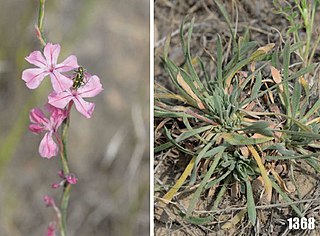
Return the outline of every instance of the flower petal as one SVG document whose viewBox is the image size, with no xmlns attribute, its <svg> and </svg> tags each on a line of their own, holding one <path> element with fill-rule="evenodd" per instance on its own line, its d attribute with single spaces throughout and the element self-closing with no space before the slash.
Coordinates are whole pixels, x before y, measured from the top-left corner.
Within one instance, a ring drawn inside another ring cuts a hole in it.
<svg viewBox="0 0 320 236">
<path fill-rule="evenodd" d="M 29 125 L 29 129 L 32 133 L 37 134 L 39 134 L 45 130 L 44 126 L 43 126 L 39 124 L 31 124 Z"/>
<path fill-rule="evenodd" d="M 72 79 L 68 78 L 65 76 L 61 74 L 57 71 L 52 71 L 54 72 L 50 73 L 50 76 L 53 89 L 57 92 L 62 92 L 72 87 L 73 83 Z"/>
<path fill-rule="evenodd" d="M 87 118 L 91 118 L 91 116 L 94 110 L 95 105 L 94 103 L 90 103 L 85 101 L 79 96 L 75 96 L 73 100 L 76 108 L 79 112 Z"/>
<path fill-rule="evenodd" d="M 35 51 L 31 53 L 24 59 L 30 63 L 41 68 L 47 68 L 46 60 L 45 59 L 40 51 Z"/>
<path fill-rule="evenodd" d="M 63 109 L 55 108 L 55 109 L 52 113 L 50 119 L 50 121 L 55 132 L 58 129 L 67 116 L 68 112 L 67 109 Z"/>
<path fill-rule="evenodd" d="M 47 102 L 44 106 L 46 110 L 50 112 L 51 115 L 57 108 L 48 103 Z"/>
<path fill-rule="evenodd" d="M 60 108 L 65 108 L 68 103 L 74 98 L 70 90 L 66 90 L 66 91 L 59 93 L 55 92 L 51 92 L 48 97 L 48 103 L 55 107 Z"/>
<path fill-rule="evenodd" d="M 22 75 L 22 79 L 26 82 L 26 86 L 31 89 L 34 89 L 38 87 L 44 78 L 44 77 L 48 75 L 49 73 L 40 68 L 30 68 L 32 69 L 27 69 L 23 71 Z"/>
<path fill-rule="evenodd" d="M 60 51 L 60 45 L 58 44 L 47 43 L 44 49 L 44 55 L 46 59 L 48 68 L 49 67 L 54 68 L 57 63 L 57 61 Z"/>
<path fill-rule="evenodd" d="M 77 60 L 77 57 L 73 55 L 72 55 L 67 58 L 61 63 L 57 64 L 55 67 L 56 70 L 60 72 L 65 72 L 70 71 L 79 67 Z"/>
<path fill-rule="evenodd" d="M 29 116 L 31 122 L 36 124 L 47 125 L 49 121 L 44 114 L 41 109 L 37 108 L 35 108 L 31 110 Z"/>
<path fill-rule="evenodd" d="M 81 87 L 77 90 L 77 94 L 82 97 L 93 97 L 100 93 L 103 90 L 102 85 L 100 82 L 100 79 L 95 75 L 91 77 L 85 85 Z"/>
<path fill-rule="evenodd" d="M 52 137 L 52 132 L 47 132 L 44 136 L 40 143 L 39 148 L 39 152 L 42 157 L 47 158 L 49 159 L 58 154 L 58 150 L 59 150 L 57 145 L 54 141 Z"/>
<path fill-rule="evenodd" d="M 65 178 L 68 183 L 73 185 L 77 183 L 78 181 L 78 179 L 74 174 L 70 173 L 69 174 L 65 176 Z"/>
</svg>

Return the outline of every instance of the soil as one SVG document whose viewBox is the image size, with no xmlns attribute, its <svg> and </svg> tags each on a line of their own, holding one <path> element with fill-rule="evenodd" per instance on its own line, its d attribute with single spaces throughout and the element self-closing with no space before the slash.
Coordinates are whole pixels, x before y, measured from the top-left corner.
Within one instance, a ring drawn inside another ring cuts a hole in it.
<svg viewBox="0 0 320 236">
<path fill-rule="evenodd" d="M 190 157 L 181 155 L 177 150 L 172 149 L 155 155 L 154 167 L 155 171 L 155 227 L 154 232 L 156 236 L 167 235 L 278 235 L 320 235 L 320 209 L 319 211 L 320 178 L 310 166 L 297 162 L 294 169 L 295 185 L 290 177 L 287 170 L 286 174 L 282 172 L 288 186 L 292 191 L 290 196 L 293 200 L 308 199 L 318 199 L 300 205 L 306 212 L 306 217 L 314 217 L 317 223 L 316 230 L 290 230 L 286 220 L 292 216 L 291 208 L 287 206 L 263 208 L 258 210 L 258 224 L 254 227 L 250 226 L 246 219 L 225 231 L 221 226 L 239 212 L 239 210 L 227 211 L 213 214 L 214 218 L 209 224 L 201 225 L 192 224 L 184 220 L 179 214 L 181 209 L 186 209 L 190 200 L 190 194 L 194 192 L 194 189 L 184 191 L 173 199 L 173 203 L 164 207 L 158 201 L 174 184 L 190 161 Z M 195 23 L 191 43 L 192 55 L 207 57 L 204 48 L 214 54 L 216 47 L 215 42 L 218 33 L 226 43 L 230 36 L 226 22 L 213 0 L 204 0 L 200 1 L 192 0 L 177 0 L 173 1 L 165 0 L 155 0 L 155 7 L 155 82 L 170 88 L 170 84 L 168 76 L 164 71 L 160 58 L 163 52 L 163 47 L 165 39 L 168 34 L 172 35 L 169 57 L 178 65 L 182 65 L 184 60 L 179 37 L 179 28 L 185 16 L 195 17 Z M 274 13 L 272 1 L 252 0 L 254 1 L 222 1 L 230 16 L 234 26 L 237 30 L 238 35 L 243 35 L 246 30 L 250 30 L 250 39 L 258 42 L 259 46 L 263 46 L 269 43 L 275 43 L 276 47 L 280 46 L 285 38 L 288 23 L 282 16 Z M 233 187 L 229 186 L 223 200 L 219 206 L 219 210 L 229 208 L 246 207 L 246 200 L 241 196 L 233 196 Z M 207 205 L 213 200 L 210 191 L 203 194 L 195 210 L 205 210 Z M 161 143 L 161 130 L 155 133 L 155 147 Z M 159 125 L 162 119 L 155 119 L 155 128 Z M 279 174 L 286 167 L 279 165 Z M 316 24 L 320 24 L 320 18 L 318 13 Z M 259 192 L 259 182 L 255 190 Z"/>
</svg>

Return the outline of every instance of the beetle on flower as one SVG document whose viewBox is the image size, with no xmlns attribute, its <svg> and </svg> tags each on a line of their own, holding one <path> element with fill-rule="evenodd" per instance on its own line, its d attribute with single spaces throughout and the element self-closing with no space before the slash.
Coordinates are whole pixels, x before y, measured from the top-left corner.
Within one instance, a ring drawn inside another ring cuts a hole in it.
<svg viewBox="0 0 320 236">
<path fill-rule="evenodd" d="M 48 99 L 48 103 L 58 108 L 63 108 L 67 106 L 70 102 L 74 103 L 77 110 L 83 115 L 87 118 L 90 118 L 94 110 L 95 104 L 87 102 L 82 98 L 93 97 L 100 93 L 103 89 L 99 78 L 95 75 L 94 75 L 86 80 L 89 80 L 82 86 L 77 89 L 73 88 L 67 90 L 60 93 L 54 91 L 49 94 Z"/>
</svg>

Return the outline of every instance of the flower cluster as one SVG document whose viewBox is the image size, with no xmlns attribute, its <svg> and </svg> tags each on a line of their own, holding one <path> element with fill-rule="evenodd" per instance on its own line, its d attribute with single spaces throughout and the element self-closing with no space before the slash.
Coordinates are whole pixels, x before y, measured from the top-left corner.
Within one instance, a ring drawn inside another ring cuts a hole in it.
<svg viewBox="0 0 320 236">
<path fill-rule="evenodd" d="M 58 57 L 60 53 L 60 44 L 47 43 L 44 48 L 43 53 L 39 51 L 34 51 L 24 59 L 37 67 L 24 70 L 22 74 L 22 79 L 26 82 L 26 86 L 31 89 L 36 89 L 48 75 L 50 78 L 53 90 L 48 97 L 48 103 L 44 106 L 50 114 L 48 118 L 44 114 L 41 109 L 37 108 L 32 109 L 30 113 L 30 119 L 31 123 L 29 129 L 32 133 L 38 134 L 45 132 L 44 136 L 39 146 L 39 152 L 42 157 L 50 159 L 58 154 L 59 148 L 54 139 L 61 145 L 61 141 L 58 135 L 58 129 L 62 123 L 69 115 L 70 110 L 73 104 L 80 113 L 87 118 L 91 117 L 94 110 L 95 104 L 85 101 L 83 98 L 93 97 L 100 93 L 103 89 L 98 76 L 89 74 L 78 64 L 76 56 L 72 55 L 68 57 L 62 62 L 58 64 Z M 72 71 L 69 75 L 65 73 Z"/>
</svg>

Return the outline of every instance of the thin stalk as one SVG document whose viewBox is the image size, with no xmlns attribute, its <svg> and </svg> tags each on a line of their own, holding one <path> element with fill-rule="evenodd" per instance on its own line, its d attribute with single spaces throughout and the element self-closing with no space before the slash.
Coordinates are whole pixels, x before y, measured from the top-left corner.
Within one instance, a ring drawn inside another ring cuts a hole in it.
<svg viewBox="0 0 320 236">
<path fill-rule="evenodd" d="M 69 116 L 63 121 L 62 126 L 62 132 L 61 137 L 62 145 L 62 149 L 60 153 L 61 158 L 61 162 L 64 174 L 65 175 L 69 174 L 68 160 L 67 153 L 67 136 L 69 125 L 70 118 Z"/>
<path fill-rule="evenodd" d="M 43 47 L 44 46 L 46 45 L 46 41 L 43 32 L 43 24 L 45 12 L 45 0 L 39 0 L 39 7 L 38 22 L 36 26 L 35 25 L 36 31 L 36 33 L 39 40 Z"/>
<path fill-rule="evenodd" d="M 61 199 L 60 208 L 61 213 L 60 224 L 60 228 L 61 236 L 66 236 L 67 234 L 66 224 L 67 214 L 67 210 L 69 201 L 71 185 L 66 181 L 64 185 L 63 194 Z M 61 162 L 62 167 L 64 175 L 66 175 L 70 173 L 68 164 L 67 149 L 67 137 L 70 118 L 69 116 L 63 121 L 62 126 L 62 130 L 61 137 L 62 147 L 60 152 Z"/>
<path fill-rule="evenodd" d="M 69 201 L 71 185 L 70 184 L 66 182 L 66 185 L 64 186 L 63 195 L 61 201 L 60 212 L 61 210 L 60 226 L 60 230 L 61 236 L 67 236 L 67 229 L 66 225 L 67 215 L 67 210 Z"/>
<path fill-rule="evenodd" d="M 313 29 L 314 19 L 316 11 L 318 5 L 317 2 L 315 2 L 312 7 L 311 19 L 310 22 L 311 34 L 312 34 Z M 313 57 L 320 40 L 320 35 L 319 35 L 316 40 L 314 46 L 313 44 L 313 49 L 310 55 L 309 56 L 309 60 L 308 64 L 311 64 L 312 62 Z M 311 37 L 313 35 L 309 36 Z M 311 41 L 311 38 L 310 39 Z"/>
<path fill-rule="evenodd" d="M 43 29 L 43 24 L 44 16 L 45 0 L 39 0 L 40 7 L 39 8 L 38 26 L 41 32 Z"/>
<path fill-rule="evenodd" d="M 60 205 L 61 216 L 60 221 L 60 232 L 61 236 L 66 236 L 67 234 L 66 224 L 67 220 L 67 212 L 69 201 L 71 185 L 66 181 L 63 187 L 63 192 Z M 61 138 L 62 147 L 60 151 L 61 164 L 64 176 L 70 173 L 68 164 L 67 145 L 67 137 L 70 117 L 69 116 L 63 121 L 62 125 L 62 129 Z"/>
</svg>

